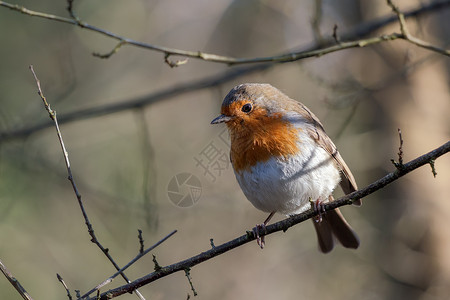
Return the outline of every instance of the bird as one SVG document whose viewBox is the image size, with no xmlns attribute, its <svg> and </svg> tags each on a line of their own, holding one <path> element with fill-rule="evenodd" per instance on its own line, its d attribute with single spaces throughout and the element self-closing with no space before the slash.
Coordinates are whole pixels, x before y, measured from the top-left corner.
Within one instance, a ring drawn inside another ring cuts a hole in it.
<svg viewBox="0 0 450 300">
<path fill-rule="evenodd" d="M 257 209 L 269 213 L 268 219 L 252 229 L 261 248 L 265 246 L 264 235 L 260 238 L 258 230 L 265 227 L 275 213 L 291 216 L 304 212 L 313 207 L 318 214 L 313 220 L 320 252 L 327 253 L 334 249 L 336 239 L 346 248 L 357 249 L 360 244 L 359 237 L 343 216 L 339 209 L 324 211 L 323 204 L 334 200 L 332 192 L 339 184 L 346 195 L 358 189 L 353 175 L 331 139 L 326 133 L 320 120 L 302 103 L 290 98 L 278 89 L 269 84 L 245 83 L 236 86 L 226 95 L 222 103 L 220 115 L 212 120 L 211 124 L 225 123 L 228 129 L 231 142 L 230 151 L 230 159 L 237 181 L 245 196 Z M 352 204 L 361 206 L 361 199 L 355 199 Z"/>
</svg>

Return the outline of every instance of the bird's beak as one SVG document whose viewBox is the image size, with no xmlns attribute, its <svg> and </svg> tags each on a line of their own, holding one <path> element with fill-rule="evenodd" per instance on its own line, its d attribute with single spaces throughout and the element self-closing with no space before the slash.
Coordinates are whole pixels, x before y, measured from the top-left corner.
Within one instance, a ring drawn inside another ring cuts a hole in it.
<svg viewBox="0 0 450 300">
<path fill-rule="evenodd" d="M 217 124 L 222 123 L 226 122 L 225 123 L 231 120 L 232 118 L 223 114 L 220 115 L 211 121 L 211 124 Z"/>
</svg>

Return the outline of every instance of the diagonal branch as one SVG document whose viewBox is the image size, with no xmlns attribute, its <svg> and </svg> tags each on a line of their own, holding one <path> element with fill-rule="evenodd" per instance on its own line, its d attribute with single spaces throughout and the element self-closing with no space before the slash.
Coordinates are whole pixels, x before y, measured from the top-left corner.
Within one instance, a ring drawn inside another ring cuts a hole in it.
<svg viewBox="0 0 450 300">
<path fill-rule="evenodd" d="M 185 270 L 254 240 L 255 240 L 254 232 L 248 231 L 246 234 L 221 245 L 215 246 L 211 249 L 192 257 L 165 267 L 162 267 L 155 271 L 130 283 L 105 292 L 100 295 L 100 299 L 104 300 L 113 298 L 134 290 L 145 285 L 176 272 Z M 325 212 L 345 205 L 351 205 L 354 200 L 362 198 L 373 193 L 378 190 L 395 181 L 401 177 L 424 165 L 433 162 L 439 157 L 450 151 L 450 140 L 441 146 L 403 165 L 403 168 L 397 169 L 369 185 L 359 190 L 324 205 Z M 284 232 L 289 228 L 295 225 L 311 218 L 317 214 L 312 209 L 308 211 L 267 226 L 265 232 L 259 232 L 260 236 L 271 234 L 280 231 Z"/>
<path fill-rule="evenodd" d="M 140 251 L 136 257 L 131 260 L 128 264 L 123 267 L 114 274 L 94 288 L 89 291 L 84 295 L 81 297 L 83 298 L 87 297 L 94 292 L 99 290 L 103 287 L 111 282 L 116 277 L 136 262 L 145 255 L 161 244 L 178 231 L 174 230 L 162 239 L 150 247 L 145 250 Z"/>
<path fill-rule="evenodd" d="M 57 278 L 58 280 L 63 286 L 66 291 L 68 299 L 71 300 L 72 300 L 72 297 L 69 289 L 67 285 L 61 276 L 57 273 Z"/>
<path fill-rule="evenodd" d="M 41 98 L 48 113 L 55 126 L 59 142 L 63 153 L 66 166 L 68 174 L 68 179 L 71 183 L 73 189 L 77 199 L 90 236 L 91 236 L 91 242 L 97 245 L 98 247 L 118 271 L 120 268 L 112 257 L 109 253 L 109 249 L 104 247 L 99 241 L 96 236 L 92 225 L 90 222 L 82 201 L 82 197 L 79 192 L 72 174 L 70 163 L 67 150 L 66 150 L 56 115 L 56 111 L 52 110 L 45 97 L 42 91 L 41 87 L 40 82 L 35 73 L 34 69 L 32 65 L 30 65 L 30 69 L 33 75 L 37 85 L 38 89 L 38 93 Z M 126 282 L 130 283 L 130 281 L 126 275 L 121 271 L 121 275 Z M 144 298 L 137 289 L 135 292 L 140 299 L 144 299 Z"/>
<path fill-rule="evenodd" d="M 20 283 L 11 273 L 6 267 L 0 259 L 0 270 L 5 276 L 17 291 L 22 297 L 23 299 L 28 300 L 33 300 L 32 297 L 31 297 Z"/>
</svg>

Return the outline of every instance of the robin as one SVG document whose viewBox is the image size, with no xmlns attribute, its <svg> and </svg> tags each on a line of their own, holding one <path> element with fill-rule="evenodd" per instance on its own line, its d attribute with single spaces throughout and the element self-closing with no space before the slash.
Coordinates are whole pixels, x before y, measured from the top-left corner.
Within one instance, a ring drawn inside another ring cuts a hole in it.
<svg viewBox="0 0 450 300">
<path fill-rule="evenodd" d="M 324 130 L 319 120 L 305 105 L 290 98 L 276 88 L 268 84 L 246 84 L 236 85 L 227 95 L 222 103 L 221 114 L 210 123 L 212 124 L 225 123 L 229 131 L 231 142 L 230 157 L 236 178 L 244 194 L 256 208 L 270 214 L 263 224 L 259 224 L 253 229 L 260 247 L 264 248 L 264 235 L 261 239 L 258 233 L 260 228 L 264 228 L 274 214 L 278 213 L 290 216 L 304 212 L 312 206 L 320 213 L 313 221 L 318 238 L 319 248 L 324 254 L 334 249 L 335 237 L 344 247 L 356 249 L 359 245 L 359 238 L 338 209 L 323 213 L 323 203 L 335 200 L 331 194 L 339 183 L 345 194 L 355 191 L 357 187 L 354 177 L 333 143 Z M 361 206 L 360 198 L 353 203 Z"/>
</svg>

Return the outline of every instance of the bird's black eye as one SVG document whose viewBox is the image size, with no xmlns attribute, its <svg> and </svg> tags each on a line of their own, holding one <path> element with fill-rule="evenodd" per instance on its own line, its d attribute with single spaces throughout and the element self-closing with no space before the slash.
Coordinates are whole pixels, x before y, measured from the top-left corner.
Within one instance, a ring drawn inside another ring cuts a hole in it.
<svg viewBox="0 0 450 300">
<path fill-rule="evenodd" d="M 242 109 L 241 107 L 242 112 L 247 113 L 251 111 L 252 109 L 252 104 L 250 103 L 246 103 L 246 104 L 242 106 Z"/>
</svg>

